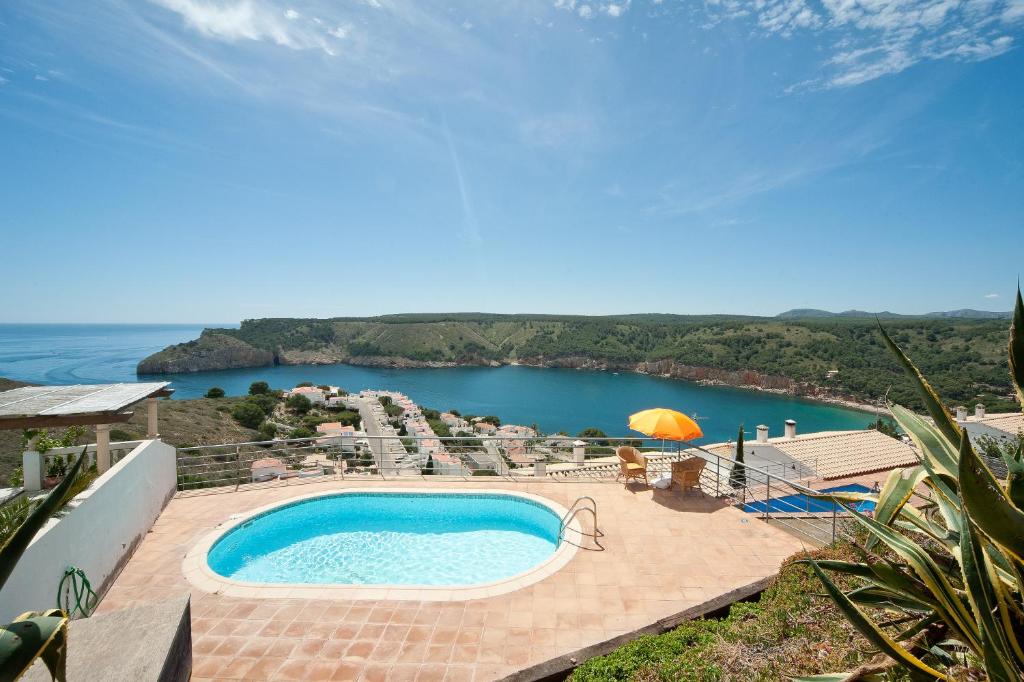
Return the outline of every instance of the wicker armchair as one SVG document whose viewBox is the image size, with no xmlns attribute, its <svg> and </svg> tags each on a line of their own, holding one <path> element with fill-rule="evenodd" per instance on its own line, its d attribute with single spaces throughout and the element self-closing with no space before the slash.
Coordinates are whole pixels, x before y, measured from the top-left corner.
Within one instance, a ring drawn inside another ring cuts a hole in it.
<svg viewBox="0 0 1024 682">
<path fill-rule="evenodd" d="M 676 462 L 672 462 L 671 469 L 672 474 L 671 476 L 673 485 L 677 483 L 683 487 L 684 492 L 690 489 L 695 489 L 700 491 L 700 475 L 706 464 L 706 460 L 699 456 L 695 456 Z"/>
<path fill-rule="evenodd" d="M 631 479 L 642 479 L 645 485 L 649 485 L 647 477 L 647 463 L 646 459 L 636 448 L 629 446 L 621 446 L 616 449 L 616 453 L 618 457 L 620 470 L 616 480 L 624 477 L 627 484 Z"/>
</svg>

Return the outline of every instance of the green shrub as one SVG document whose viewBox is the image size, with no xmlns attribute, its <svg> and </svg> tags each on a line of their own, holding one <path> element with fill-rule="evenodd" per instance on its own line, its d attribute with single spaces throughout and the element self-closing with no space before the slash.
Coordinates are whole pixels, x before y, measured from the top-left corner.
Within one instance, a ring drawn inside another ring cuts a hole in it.
<svg viewBox="0 0 1024 682">
<path fill-rule="evenodd" d="M 277 426 L 269 422 L 264 421 L 259 428 L 260 436 L 265 440 L 273 440 L 277 434 Z"/>
<path fill-rule="evenodd" d="M 294 429 L 289 433 L 288 437 L 292 439 L 309 438 L 316 436 L 316 432 L 308 428 L 304 427 L 299 427 Z"/>
<path fill-rule="evenodd" d="M 205 398 L 216 399 L 221 398 L 225 396 L 225 390 L 219 387 L 215 386 L 206 391 Z"/>
<path fill-rule="evenodd" d="M 297 394 L 289 397 L 285 402 L 287 408 L 300 415 L 304 415 L 312 409 L 312 403 L 305 395 Z"/>
<path fill-rule="evenodd" d="M 246 401 L 238 404 L 232 410 L 232 417 L 241 425 L 251 429 L 258 429 L 264 420 L 265 416 L 264 412 L 255 402 Z"/>
<path fill-rule="evenodd" d="M 249 395 L 259 395 L 268 394 L 270 391 L 269 384 L 264 381 L 255 381 L 257 382 L 252 382 L 249 388 Z"/>
<path fill-rule="evenodd" d="M 126 430 L 114 428 L 110 430 L 110 440 L 113 442 L 134 441 L 140 438 L 135 434 Z"/>
<path fill-rule="evenodd" d="M 271 394 L 257 394 L 246 397 L 246 402 L 254 404 L 258 406 L 264 414 L 268 415 L 272 414 L 279 400 Z"/>
</svg>

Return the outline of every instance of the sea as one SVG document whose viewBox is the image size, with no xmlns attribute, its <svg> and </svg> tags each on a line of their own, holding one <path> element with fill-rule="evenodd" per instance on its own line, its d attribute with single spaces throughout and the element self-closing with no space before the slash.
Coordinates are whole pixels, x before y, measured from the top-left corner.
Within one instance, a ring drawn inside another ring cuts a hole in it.
<svg viewBox="0 0 1024 682">
<path fill-rule="evenodd" d="M 0 377 L 40 384 L 102 383 L 145 381 L 170 381 L 176 399 L 201 397 L 210 387 L 219 386 L 230 395 L 244 395 L 253 381 L 264 380 L 275 388 L 290 388 L 303 381 L 340 386 L 351 392 L 369 388 L 402 391 L 420 405 L 441 410 L 457 409 L 464 414 L 497 415 L 504 423 L 536 424 L 545 432 L 577 433 L 592 426 L 614 436 L 629 435 L 628 414 L 652 407 L 668 407 L 696 417 L 708 443 L 735 438 L 741 424 L 750 436 L 758 423 L 767 425 L 771 436 L 782 435 L 785 419 L 795 419 L 799 432 L 864 428 L 875 419 L 875 415 L 834 405 L 763 392 L 695 383 L 634 373 L 511 366 L 422 369 L 400 369 L 331 365 L 296 365 L 156 376 L 136 376 L 136 365 L 142 358 L 167 346 L 196 338 L 205 327 L 228 327 L 237 325 L 216 324 L 0 324 Z"/>
</svg>

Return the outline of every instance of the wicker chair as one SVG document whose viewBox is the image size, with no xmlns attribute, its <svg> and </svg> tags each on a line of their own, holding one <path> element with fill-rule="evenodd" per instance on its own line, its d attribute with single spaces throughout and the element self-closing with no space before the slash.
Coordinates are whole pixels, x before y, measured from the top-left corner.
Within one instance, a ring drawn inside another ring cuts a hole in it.
<svg viewBox="0 0 1024 682">
<path fill-rule="evenodd" d="M 636 448 L 629 446 L 621 446 L 616 449 L 616 453 L 618 457 L 620 470 L 616 480 L 624 477 L 626 484 L 632 479 L 642 479 L 645 485 L 649 485 L 647 477 L 647 463 L 646 459 Z"/>
<path fill-rule="evenodd" d="M 700 489 L 700 475 L 706 464 L 706 460 L 699 456 L 695 456 L 676 462 L 672 462 L 671 469 L 671 473 L 672 483 L 682 485 L 684 492 L 690 489 L 696 489 L 699 493 Z"/>
</svg>

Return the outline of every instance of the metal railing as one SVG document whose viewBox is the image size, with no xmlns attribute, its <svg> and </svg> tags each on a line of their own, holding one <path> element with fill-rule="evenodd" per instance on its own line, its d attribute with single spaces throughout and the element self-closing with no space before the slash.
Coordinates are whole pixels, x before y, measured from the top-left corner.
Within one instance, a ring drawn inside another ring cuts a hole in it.
<svg viewBox="0 0 1024 682">
<path fill-rule="evenodd" d="M 477 480 L 483 476 L 498 476 L 511 481 L 527 482 L 539 479 L 568 482 L 614 482 L 620 471 L 614 448 L 626 444 L 637 448 L 646 456 L 649 480 L 671 476 L 672 463 L 698 455 L 707 462 L 700 474 L 700 489 L 704 494 L 819 543 L 827 544 L 837 537 L 841 520 L 849 515 L 845 508 L 824 504 L 811 497 L 817 492 L 783 474 L 798 471 L 805 480 L 815 478 L 812 466 L 773 462 L 765 466 L 745 464 L 743 481 L 731 476 L 736 461 L 702 447 L 676 444 L 643 437 L 603 438 L 478 436 L 470 437 L 383 436 L 352 438 L 330 437 L 275 440 L 180 448 L 177 457 L 179 491 L 218 492 L 334 480 L 361 479 L 408 480 L 431 477 L 453 480 Z"/>
</svg>

